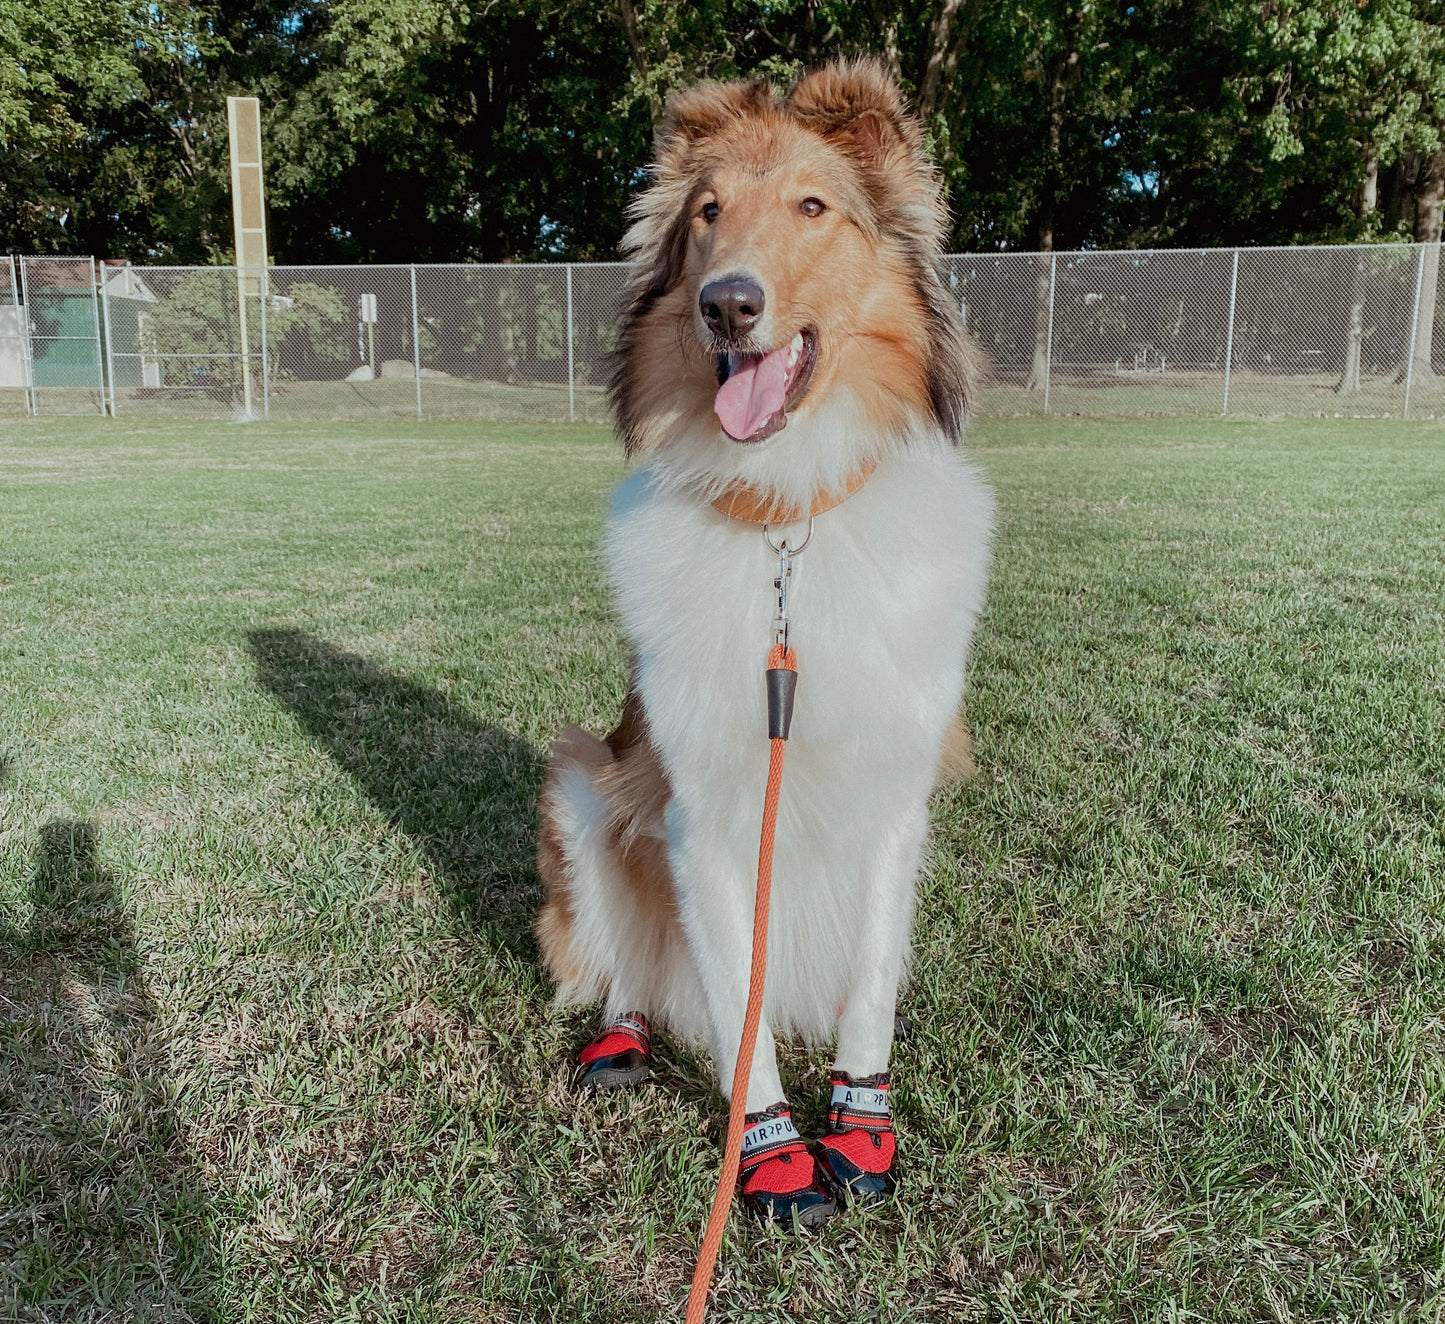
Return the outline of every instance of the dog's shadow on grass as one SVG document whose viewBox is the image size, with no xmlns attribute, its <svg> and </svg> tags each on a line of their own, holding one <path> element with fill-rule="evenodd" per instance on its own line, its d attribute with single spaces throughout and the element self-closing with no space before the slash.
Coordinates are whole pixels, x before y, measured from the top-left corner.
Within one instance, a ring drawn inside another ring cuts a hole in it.
<svg viewBox="0 0 1445 1324">
<path fill-rule="evenodd" d="M 97 830 L 87 821 L 55 819 L 42 826 L 29 878 L 29 920 L 0 919 L 0 1185 L 11 1216 L 0 1220 L 0 1311 L 6 1319 L 92 1318 L 162 1318 L 181 1321 L 209 1318 L 216 1255 L 210 1239 L 204 1182 L 186 1145 L 183 1111 L 117 879 L 99 863 Z"/>
<path fill-rule="evenodd" d="M 424 852 L 441 892 L 473 926 L 502 949 L 531 963 L 537 959 L 530 926 L 539 900 L 535 863 L 535 803 L 545 769 L 544 757 L 527 742 L 475 717 L 434 689 L 391 673 L 364 658 L 296 629 L 251 630 L 248 637 L 260 684 L 294 716 L 310 738 L 358 783 L 375 805 Z"/>
</svg>

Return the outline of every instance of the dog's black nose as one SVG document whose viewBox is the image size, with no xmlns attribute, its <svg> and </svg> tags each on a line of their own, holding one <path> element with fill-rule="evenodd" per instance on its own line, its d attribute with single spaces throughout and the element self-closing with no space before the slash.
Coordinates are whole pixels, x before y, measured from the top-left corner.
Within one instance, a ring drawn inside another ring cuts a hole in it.
<svg viewBox="0 0 1445 1324">
<path fill-rule="evenodd" d="M 709 328 L 721 339 L 735 341 L 743 339 L 752 329 L 764 311 L 765 301 L 763 290 L 753 281 L 741 275 L 732 275 L 707 283 L 700 292 L 699 303 L 702 315 Z"/>
</svg>

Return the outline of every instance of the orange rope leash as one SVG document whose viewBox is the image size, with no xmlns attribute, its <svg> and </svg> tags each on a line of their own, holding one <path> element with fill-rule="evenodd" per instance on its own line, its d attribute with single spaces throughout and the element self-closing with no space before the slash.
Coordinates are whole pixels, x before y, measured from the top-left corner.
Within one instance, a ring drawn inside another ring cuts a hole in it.
<svg viewBox="0 0 1445 1324">
<path fill-rule="evenodd" d="M 732 1088 L 724 1160 L 690 1290 L 685 1324 L 703 1324 L 708 1292 L 717 1255 L 731 1209 L 740 1160 L 741 1141 L 745 1126 L 747 1093 L 756 1038 L 760 1022 L 766 970 L 766 955 L 773 853 L 786 740 L 785 736 L 770 739 L 770 758 L 759 850 L 748 999 Z M 775 644 L 769 657 L 769 669 L 797 670 L 794 650 Z"/>
</svg>

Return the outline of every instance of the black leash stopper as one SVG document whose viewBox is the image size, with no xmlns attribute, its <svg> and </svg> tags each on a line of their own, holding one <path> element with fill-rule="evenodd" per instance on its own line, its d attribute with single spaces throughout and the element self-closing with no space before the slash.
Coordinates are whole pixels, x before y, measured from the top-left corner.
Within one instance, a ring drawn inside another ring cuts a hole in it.
<svg viewBox="0 0 1445 1324">
<path fill-rule="evenodd" d="M 793 711 L 797 677 L 796 670 L 782 667 L 768 669 L 766 673 L 767 682 L 769 739 L 788 739 Z"/>
</svg>

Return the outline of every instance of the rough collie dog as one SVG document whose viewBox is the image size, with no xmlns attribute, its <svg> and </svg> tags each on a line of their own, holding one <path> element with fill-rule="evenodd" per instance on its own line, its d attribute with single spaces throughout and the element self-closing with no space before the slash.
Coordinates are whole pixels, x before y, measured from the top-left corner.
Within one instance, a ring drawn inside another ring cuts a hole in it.
<svg viewBox="0 0 1445 1324">
<path fill-rule="evenodd" d="M 602 1032 L 582 1055 L 585 1082 L 599 1089 L 637 1083 L 649 1074 L 653 1024 L 710 1044 L 723 1093 L 730 1094 L 746 1005 L 757 854 L 769 752 L 765 683 L 783 541 L 798 549 L 787 608 L 799 679 L 778 817 L 763 1021 L 751 1070 L 741 1174 L 745 1202 L 756 1212 L 815 1225 L 844 1198 L 873 1199 L 894 1189 L 888 1065 L 932 786 L 970 766 L 959 714 L 970 637 L 984 597 L 993 501 L 984 481 L 954 449 L 968 404 L 973 360 L 957 311 L 935 272 L 946 218 L 938 179 L 898 90 L 879 63 L 837 62 L 805 77 L 785 95 L 764 81 L 704 85 L 671 101 L 626 244 L 638 267 L 621 335 L 614 402 L 629 454 L 645 462 L 614 494 L 605 555 L 634 661 L 621 722 L 605 741 L 573 729 L 558 739 L 541 799 L 539 861 L 547 898 L 536 922 L 541 951 L 564 999 L 606 1001 Z M 837 1042 L 828 1130 L 811 1150 L 792 1125 L 776 1061 L 775 1033 Z"/>
</svg>

